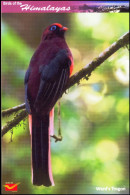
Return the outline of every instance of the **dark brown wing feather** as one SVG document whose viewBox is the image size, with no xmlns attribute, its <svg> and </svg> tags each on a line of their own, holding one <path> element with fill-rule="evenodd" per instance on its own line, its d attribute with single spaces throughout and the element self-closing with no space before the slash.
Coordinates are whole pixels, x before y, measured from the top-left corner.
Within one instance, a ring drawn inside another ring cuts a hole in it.
<svg viewBox="0 0 130 195">
<path fill-rule="evenodd" d="M 35 104 L 36 112 L 43 113 L 41 114 L 48 113 L 49 113 L 51 109 L 52 109 L 56 102 L 62 94 L 64 86 L 65 86 L 69 78 L 70 70 L 69 72 L 70 65 L 71 63 L 66 51 L 67 50 L 61 50 L 54 59 L 54 60 L 51 61 L 49 65 L 43 66 L 43 70 L 40 66 L 41 75 L 41 79 L 37 97 L 36 96 Z"/>
</svg>

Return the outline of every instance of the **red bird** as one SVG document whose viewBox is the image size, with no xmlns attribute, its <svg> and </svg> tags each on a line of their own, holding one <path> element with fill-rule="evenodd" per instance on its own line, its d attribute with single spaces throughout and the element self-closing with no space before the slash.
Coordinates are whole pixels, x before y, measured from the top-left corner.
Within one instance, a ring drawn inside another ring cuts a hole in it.
<svg viewBox="0 0 130 195">
<path fill-rule="evenodd" d="M 73 60 L 71 52 L 66 43 L 64 36 L 65 31 L 69 28 L 63 27 L 61 24 L 55 23 L 45 29 L 43 33 L 42 38 L 40 44 L 35 52 L 32 57 L 27 71 L 25 77 L 25 95 L 26 109 L 29 114 L 29 124 L 31 137 L 32 155 L 32 181 L 34 185 L 39 185 L 50 186 L 54 184 L 51 167 L 50 150 L 50 135 L 54 135 L 53 128 L 54 106 L 62 94 L 65 86 L 72 72 L 73 68 Z"/>
</svg>

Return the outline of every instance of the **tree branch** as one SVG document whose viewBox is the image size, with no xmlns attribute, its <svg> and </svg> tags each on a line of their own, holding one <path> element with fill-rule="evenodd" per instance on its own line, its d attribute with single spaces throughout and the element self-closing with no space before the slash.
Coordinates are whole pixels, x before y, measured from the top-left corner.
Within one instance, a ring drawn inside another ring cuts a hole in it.
<svg viewBox="0 0 130 195">
<path fill-rule="evenodd" d="M 7 122 L 7 124 L 6 125 L 2 127 L 2 136 L 5 134 L 11 129 L 19 123 L 19 122 L 27 117 L 27 113 L 25 109 L 22 111 L 14 117 L 11 121 Z"/>
<path fill-rule="evenodd" d="M 87 81 L 89 78 L 89 77 L 94 69 L 95 69 L 104 62 L 104 61 L 118 50 L 123 47 L 128 45 L 129 43 L 129 32 L 128 32 L 121 37 L 109 47 L 104 51 L 97 57 L 95 58 L 88 64 L 82 69 L 78 72 L 71 76 L 66 86 L 63 91 L 63 93 L 69 88 L 73 86 L 74 84 L 79 83 L 82 78 L 85 78 Z M 26 118 L 27 114 L 24 108 L 25 108 L 25 103 L 22 104 L 14 107 L 13 108 L 2 111 L 2 116 L 4 116 L 14 113 L 12 112 L 16 112 L 22 109 L 24 109 L 22 112 L 17 115 L 16 116 L 13 120 L 9 122 L 3 127 L 2 128 L 2 135 L 3 135 L 9 131 L 9 130 L 15 126 L 22 120 L 25 118 Z"/>
<path fill-rule="evenodd" d="M 71 76 L 67 85 L 65 89 L 65 90 L 69 88 L 75 84 L 78 83 L 79 85 L 79 81 L 83 78 L 85 77 L 87 80 L 88 78 L 91 74 L 94 69 L 95 69 L 100 65 L 109 57 L 116 52 L 116 51 L 125 46 L 129 43 L 129 32 L 128 32 L 122 36 L 119 40 L 115 42 L 109 47 L 104 51 L 102 53 L 101 52 L 97 58 L 95 58 L 81 70 L 73 75 L 74 76 Z"/>
<path fill-rule="evenodd" d="M 2 117 L 9 115 L 20 110 L 25 108 L 25 103 L 24 102 L 23 104 L 13 107 L 9 109 L 3 110 L 2 113 Z"/>
</svg>

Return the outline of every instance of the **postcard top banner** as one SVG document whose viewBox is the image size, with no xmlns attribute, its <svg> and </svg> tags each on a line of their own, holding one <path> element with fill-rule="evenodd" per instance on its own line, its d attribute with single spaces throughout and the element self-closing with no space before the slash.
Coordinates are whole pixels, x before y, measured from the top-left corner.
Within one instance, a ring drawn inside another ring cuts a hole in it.
<svg viewBox="0 0 130 195">
<path fill-rule="evenodd" d="M 61 13 L 72 12 L 71 8 L 72 6 L 72 2 L 66 1 L 2 1 L 1 4 L 1 9 L 2 13 Z"/>
<path fill-rule="evenodd" d="M 104 12 L 129 12 L 129 1 L 1 1 L 1 13 L 65 13 L 90 12 L 99 12 L 97 13 Z"/>
</svg>

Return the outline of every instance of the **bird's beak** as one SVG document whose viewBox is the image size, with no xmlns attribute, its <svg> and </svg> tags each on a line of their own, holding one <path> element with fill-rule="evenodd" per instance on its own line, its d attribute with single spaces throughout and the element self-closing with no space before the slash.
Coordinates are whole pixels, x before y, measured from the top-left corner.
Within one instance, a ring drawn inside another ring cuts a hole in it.
<svg viewBox="0 0 130 195">
<path fill-rule="evenodd" d="M 69 29 L 66 27 L 62 27 L 63 32 L 64 31 L 67 31 Z"/>
</svg>

